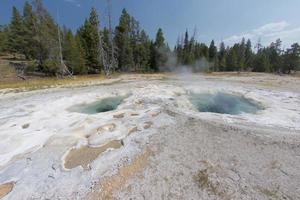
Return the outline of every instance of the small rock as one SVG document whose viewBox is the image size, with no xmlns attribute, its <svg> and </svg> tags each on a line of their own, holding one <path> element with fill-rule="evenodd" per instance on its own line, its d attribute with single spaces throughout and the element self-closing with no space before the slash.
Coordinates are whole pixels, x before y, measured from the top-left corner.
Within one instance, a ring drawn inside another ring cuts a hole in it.
<svg viewBox="0 0 300 200">
<path fill-rule="evenodd" d="M 124 118 L 125 114 L 126 113 L 123 113 L 119 114 L 113 115 L 113 117 L 118 119 L 123 118 Z"/>
<path fill-rule="evenodd" d="M 153 112 L 155 111 L 149 113 L 151 117 L 155 117 L 159 115 L 161 113 L 157 111 L 158 112 Z"/>
<path fill-rule="evenodd" d="M 183 95 L 179 92 L 174 92 L 172 93 L 176 96 L 180 96 Z"/>
<path fill-rule="evenodd" d="M 134 102 L 136 103 L 135 104 L 139 105 L 143 104 L 143 100 L 138 100 Z"/>
<path fill-rule="evenodd" d="M 102 126 L 97 129 L 97 133 L 100 134 L 104 132 L 110 131 L 108 132 L 113 132 L 116 128 L 117 127 L 116 124 L 112 123 L 111 124 L 107 124 Z"/>
<path fill-rule="evenodd" d="M 144 129 L 149 129 L 153 124 L 153 122 L 145 122 L 144 125 Z"/>
<path fill-rule="evenodd" d="M 29 157 L 30 158 L 26 158 L 26 164 L 29 165 L 32 161 L 33 160 Z"/>
<path fill-rule="evenodd" d="M 138 127 L 134 127 L 130 129 L 129 128 L 128 135 L 132 135 L 131 134 L 138 131 Z"/>
<path fill-rule="evenodd" d="M 57 169 L 56 164 L 52 164 L 52 168 L 55 172 L 56 171 L 56 167 Z"/>
<path fill-rule="evenodd" d="M 23 125 L 22 126 L 23 129 L 26 129 L 31 125 L 28 123 Z"/>
<path fill-rule="evenodd" d="M 54 179 L 56 178 L 52 175 L 48 175 L 48 178 Z"/>
<path fill-rule="evenodd" d="M 169 116 L 174 117 L 176 116 L 176 113 L 170 110 L 166 110 L 166 112 Z"/>
</svg>

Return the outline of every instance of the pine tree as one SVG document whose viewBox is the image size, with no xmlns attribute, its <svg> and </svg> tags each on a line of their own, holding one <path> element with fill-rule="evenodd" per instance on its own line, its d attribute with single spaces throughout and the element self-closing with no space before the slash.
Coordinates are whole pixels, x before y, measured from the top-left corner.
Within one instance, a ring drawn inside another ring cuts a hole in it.
<svg viewBox="0 0 300 200">
<path fill-rule="evenodd" d="M 148 36 L 144 30 L 143 29 L 139 35 L 139 36 L 135 49 L 134 53 L 135 61 L 135 65 L 138 66 L 138 69 L 144 71 L 149 71 L 150 69 L 150 46 L 151 44 Z"/>
<path fill-rule="evenodd" d="M 246 44 L 245 55 L 245 68 L 252 68 L 253 56 L 252 46 L 251 41 L 252 40 L 248 39 Z"/>
<path fill-rule="evenodd" d="M 8 27 L 6 26 L 1 26 L 0 24 L 0 54 L 6 52 L 8 48 L 8 38 L 9 34 Z"/>
<path fill-rule="evenodd" d="M 159 69 L 156 58 L 156 50 L 155 45 L 153 41 L 151 41 L 150 46 L 150 65 L 151 71 L 157 72 Z"/>
<path fill-rule="evenodd" d="M 100 32 L 99 27 L 99 21 L 96 9 L 93 7 L 90 14 L 89 21 L 90 29 L 88 33 L 90 41 L 88 41 L 88 63 L 87 63 L 90 68 L 90 73 L 100 73 L 101 71 L 101 66 L 102 68 L 100 61 L 101 63 L 100 56 L 100 50 L 99 43 L 100 45 L 99 36 Z"/>
<path fill-rule="evenodd" d="M 79 74 L 85 74 L 87 73 L 87 69 L 85 65 L 85 62 L 84 57 L 82 53 L 83 51 L 80 45 L 80 41 L 79 38 L 74 36 L 71 30 L 66 30 L 68 29 L 64 28 L 64 34 L 63 45 L 63 52 L 64 60 L 66 64 L 66 66 L 68 66 L 70 71 L 72 71 L 74 75 Z"/>
<path fill-rule="evenodd" d="M 155 46 L 158 48 L 164 48 L 165 46 L 165 40 L 163 32 L 161 28 L 159 28 L 157 32 L 155 42 Z"/>
<path fill-rule="evenodd" d="M 40 0 L 34 0 L 35 13 L 36 17 L 36 23 L 34 26 L 34 30 L 36 35 L 35 40 L 36 38 L 36 58 L 38 61 L 38 69 L 43 72 L 50 75 L 57 75 L 60 66 L 59 49 L 59 43 L 57 35 L 57 31 L 58 27 L 54 20 L 45 8 Z"/>
<path fill-rule="evenodd" d="M 195 61 L 194 52 L 192 52 L 192 47 L 194 44 L 193 37 L 190 41 L 189 35 L 187 30 L 186 29 L 185 35 L 183 49 L 183 54 L 182 63 L 186 65 L 190 65 L 194 64 Z"/>
<path fill-rule="evenodd" d="M 168 59 L 168 51 L 166 47 L 165 40 L 163 32 L 161 28 L 159 28 L 157 32 L 154 44 L 154 56 L 156 67 L 155 65 L 155 70 L 157 71 L 159 67 L 164 67 Z"/>
<path fill-rule="evenodd" d="M 5 41 L 4 43 L 5 39 L 4 32 L 2 26 L 0 26 L 0 53 L 4 52 L 4 45 Z"/>
<path fill-rule="evenodd" d="M 192 52 L 191 52 L 193 55 L 193 63 L 194 63 L 201 58 L 201 54 L 200 50 L 199 46 L 200 47 L 198 42 L 196 41 L 194 41 L 194 44 L 192 46 Z"/>
<path fill-rule="evenodd" d="M 116 32 L 115 41 L 117 47 L 118 53 L 118 64 L 119 62 L 118 70 L 125 71 L 129 71 L 132 66 L 134 65 L 133 50 L 131 44 L 131 37 L 130 39 L 131 33 L 131 18 L 126 9 L 123 9 L 122 14 L 119 20 L 119 24 L 116 28 Z"/>
<path fill-rule="evenodd" d="M 98 59 L 100 58 L 95 58 L 93 59 L 92 53 L 90 50 L 91 46 L 93 45 L 92 42 L 92 37 L 91 33 L 92 31 L 92 27 L 88 20 L 85 20 L 84 25 L 78 29 L 77 34 L 80 40 L 80 45 L 83 49 L 84 53 L 85 62 L 87 69 L 88 73 L 95 73 L 95 69 L 93 66 L 93 60 Z"/>
<path fill-rule="evenodd" d="M 149 71 L 150 69 L 151 52 L 151 42 L 149 38 L 149 37 L 145 31 L 146 30 L 142 30 L 140 38 L 141 39 L 141 43 L 143 47 L 144 51 L 142 58 L 142 63 L 146 70 Z"/>
<path fill-rule="evenodd" d="M 219 69 L 219 71 L 224 71 L 226 68 L 226 50 L 224 42 L 221 42 L 220 47 L 220 49 L 218 53 Z"/>
<path fill-rule="evenodd" d="M 213 71 L 217 71 L 216 66 L 217 68 L 217 46 L 216 48 L 214 40 L 212 40 L 209 47 L 209 62 L 211 63 Z"/>
<path fill-rule="evenodd" d="M 11 22 L 9 28 L 10 31 L 9 36 L 8 42 L 9 50 L 12 53 L 18 53 L 22 54 L 24 51 L 24 47 L 25 47 L 23 35 L 24 35 L 24 27 L 22 17 L 16 7 L 14 6 L 12 11 L 12 15 Z"/>
<path fill-rule="evenodd" d="M 228 53 L 226 61 L 226 71 L 233 71 L 237 69 L 238 67 L 238 60 L 236 52 L 234 48 L 229 48 L 231 49 L 227 50 Z"/>
<path fill-rule="evenodd" d="M 256 72 L 270 72 L 270 68 L 271 66 L 269 57 L 265 48 L 260 48 L 260 49 L 255 57 L 254 62 L 254 66 L 253 71 Z"/>
<path fill-rule="evenodd" d="M 284 66 L 282 70 L 283 72 L 287 73 L 291 73 L 292 70 L 299 70 L 300 68 L 300 47 L 298 43 L 295 43 L 291 45 L 291 48 L 287 49 L 284 55 Z"/>
<path fill-rule="evenodd" d="M 131 16 L 130 19 L 130 43 L 133 53 L 133 59 L 134 63 L 133 66 L 129 67 L 131 68 L 131 71 L 136 71 L 141 70 L 142 65 L 141 64 L 141 60 L 143 48 L 143 44 L 142 46 L 140 40 L 140 35 L 141 31 L 140 28 L 139 23 L 135 18 Z"/>
<path fill-rule="evenodd" d="M 236 70 L 240 71 L 245 69 L 245 63 L 246 57 L 245 59 L 246 48 L 245 39 L 244 37 L 239 45 L 237 45 L 237 50 L 236 48 L 238 59 L 238 69 Z"/>
<path fill-rule="evenodd" d="M 189 45 L 190 47 L 189 43 L 190 45 L 188 30 L 186 30 L 184 40 L 184 46 L 183 47 L 187 54 L 189 51 Z"/>
<path fill-rule="evenodd" d="M 201 47 L 202 57 L 208 59 L 209 57 L 209 50 L 208 46 L 204 43 L 201 43 L 200 45 Z"/>
<path fill-rule="evenodd" d="M 99 21 L 96 9 L 92 7 L 90 14 L 89 19 L 86 19 L 83 26 L 79 28 L 77 34 L 80 39 L 80 44 L 79 46 L 83 48 L 84 52 L 85 62 L 87 69 L 90 74 L 100 73 L 102 69 L 101 59 L 100 44 L 100 38 Z"/>
<path fill-rule="evenodd" d="M 272 42 L 270 46 L 267 49 L 270 60 L 271 69 L 269 70 L 272 72 L 278 72 L 279 70 L 283 65 L 282 53 L 281 46 L 281 40 L 279 39 L 277 39 L 276 42 Z"/>
<path fill-rule="evenodd" d="M 24 5 L 23 11 L 24 31 L 23 39 L 24 41 L 24 54 L 27 59 L 32 59 L 36 57 L 37 51 L 36 53 L 37 45 L 35 28 L 35 24 L 37 23 L 35 14 L 31 5 L 30 5 L 27 0 Z"/>
<path fill-rule="evenodd" d="M 175 45 L 174 52 L 176 53 L 177 57 L 177 62 L 176 64 L 178 65 L 183 64 L 184 56 L 184 45 L 182 37 L 178 37 L 176 47 Z"/>
</svg>

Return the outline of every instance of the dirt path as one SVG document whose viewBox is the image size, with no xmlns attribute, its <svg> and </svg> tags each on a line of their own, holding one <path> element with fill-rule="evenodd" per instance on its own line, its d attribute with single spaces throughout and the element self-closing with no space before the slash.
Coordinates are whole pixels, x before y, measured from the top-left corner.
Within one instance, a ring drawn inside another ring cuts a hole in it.
<svg viewBox="0 0 300 200">
<path fill-rule="evenodd" d="M 11 192 L 14 186 L 14 184 L 12 181 L 11 183 L 7 183 L 0 185 L 0 199 L 1 199 L 7 195 L 7 194 Z"/>
<path fill-rule="evenodd" d="M 92 192 L 89 193 L 85 199 L 90 200 L 98 200 L 107 199 L 105 200 L 113 199 L 113 193 L 121 189 L 131 177 L 144 170 L 144 169 L 148 164 L 150 156 L 154 153 L 151 150 L 147 149 L 144 153 L 136 157 L 132 163 L 119 169 L 119 172 L 115 175 L 106 179 L 106 180 L 99 184 L 94 188 Z"/>
</svg>

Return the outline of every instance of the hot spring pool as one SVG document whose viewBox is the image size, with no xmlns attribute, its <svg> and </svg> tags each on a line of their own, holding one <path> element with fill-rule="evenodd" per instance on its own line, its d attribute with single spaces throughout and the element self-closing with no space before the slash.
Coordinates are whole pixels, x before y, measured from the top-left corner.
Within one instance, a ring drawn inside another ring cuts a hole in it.
<svg viewBox="0 0 300 200">
<path fill-rule="evenodd" d="M 77 112 L 87 114 L 94 114 L 106 112 L 114 110 L 116 110 L 118 107 L 128 96 L 116 96 L 118 97 L 113 97 L 105 98 L 95 102 L 88 104 L 81 104 L 73 106 L 69 109 L 72 112 Z"/>
<path fill-rule="evenodd" d="M 219 92 L 219 93 L 212 94 L 208 93 L 198 94 L 192 94 L 190 97 L 190 101 L 196 108 L 199 112 L 209 112 L 223 114 L 227 114 L 236 115 L 244 113 L 255 113 L 263 109 L 262 106 L 258 105 L 258 104 L 251 100 L 241 96 L 224 93 Z"/>
</svg>

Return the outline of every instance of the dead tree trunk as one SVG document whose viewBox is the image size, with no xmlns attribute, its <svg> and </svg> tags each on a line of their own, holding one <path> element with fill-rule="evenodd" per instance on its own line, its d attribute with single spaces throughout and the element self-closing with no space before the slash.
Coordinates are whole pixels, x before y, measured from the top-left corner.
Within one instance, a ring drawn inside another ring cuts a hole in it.
<svg viewBox="0 0 300 200">
<path fill-rule="evenodd" d="M 99 32 L 99 43 L 100 57 L 104 70 L 105 75 L 108 76 L 111 74 L 112 70 L 114 70 L 118 64 L 117 61 L 117 59 L 115 57 L 115 48 L 113 38 L 112 19 L 112 7 L 111 0 L 107 0 L 107 4 L 108 8 L 107 11 L 109 30 L 109 41 L 108 48 L 105 50 L 103 46 L 103 43 L 102 36 Z"/>
<path fill-rule="evenodd" d="M 65 64 L 63 59 L 62 48 L 61 34 L 60 31 L 59 24 L 57 24 L 58 37 L 59 49 L 59 57 L 60 61 L 59 74 L 61 77 L 67 76 L 72 77 L 72 73 L 70 72 L 68 68 Z M 59 15 L 57 10 L 57 15 L 58 21 L 59 23 Z"/>
</svg>

